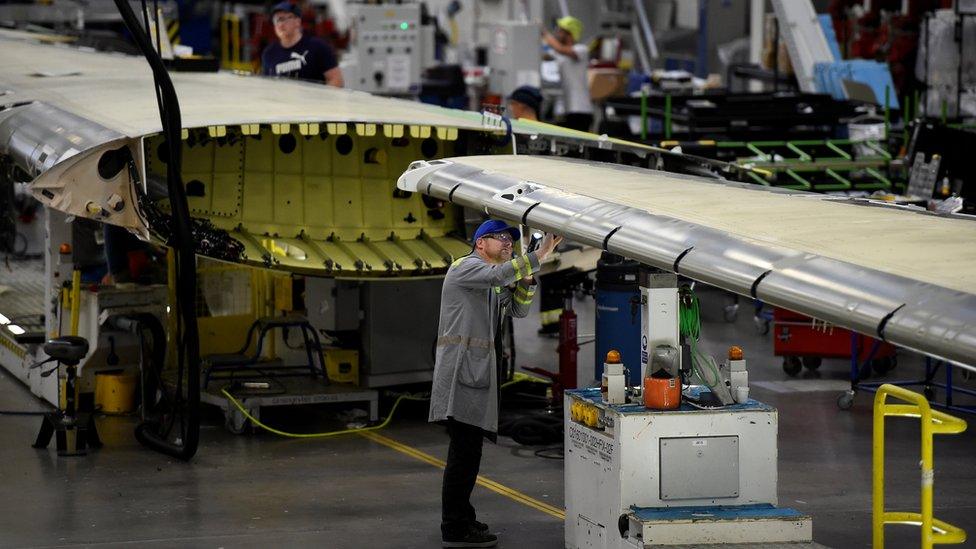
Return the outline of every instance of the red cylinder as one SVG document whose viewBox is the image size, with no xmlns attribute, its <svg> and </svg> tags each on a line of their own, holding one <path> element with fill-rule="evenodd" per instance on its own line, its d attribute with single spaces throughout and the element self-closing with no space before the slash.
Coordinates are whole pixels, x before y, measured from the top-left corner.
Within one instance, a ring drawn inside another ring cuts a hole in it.
<svg viewBox="0 0 976 549">
<path fill-rule="evenodd" d="M 577 314 L 570 308 L 564 308 L 559 319 L 560 324 L 559 341 L 557 349 L 559 361 L 559 374 L 563 389 L 573 389 L 577 387 L 577 355 L 579 348 L 577 337 Z"/>
</svg>

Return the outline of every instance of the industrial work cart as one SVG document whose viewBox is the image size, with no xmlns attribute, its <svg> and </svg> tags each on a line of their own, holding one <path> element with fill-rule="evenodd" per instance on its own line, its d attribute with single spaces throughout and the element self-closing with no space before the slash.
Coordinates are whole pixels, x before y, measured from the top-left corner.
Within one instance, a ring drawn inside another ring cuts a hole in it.
<svg viewBox="0 0 976 549">
<path fill-rule="evenodd" d="M 816 320 L 810 317 L 779 308 L 774 308 L 773 315 L 774 355 L 783 357 L 783 370 L 790 376 L 797 376 L 805 367 L 813 371 L 820 367 L 823 358 L 856 358 L 859 365 L 856 373 L 852 372 L 852 377 L 855 381 L 869 377 L 872 369 L 879 375 L 887 373 L 897 365 L 896 348 L 891 344 Z M 852 345 L 852 338 L 856 339 Z"/>
</svg>

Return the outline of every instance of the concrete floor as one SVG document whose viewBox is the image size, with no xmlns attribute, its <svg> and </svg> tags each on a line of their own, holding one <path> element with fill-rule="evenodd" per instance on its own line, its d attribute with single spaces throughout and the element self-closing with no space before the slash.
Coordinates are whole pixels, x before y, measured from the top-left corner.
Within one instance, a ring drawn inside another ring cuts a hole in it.
<svg viewBox="0 0 976 549">
<path fill-rule="evenodd" d="M 53 451 L 30 448 L 39 421 L 36 417 L 0 416 L 0 547 L 303 547 L 439 547 L 440 469 L 430 463 L 359 435 L 307 440 L 284 439 L 263 432 L 240 437 L 225 432 L 221 415 L 210 409 L 205 418 L 200 451 L 188 465 L 142 449 L 132 437 L 135 417 L 103 417 L 98 424 L 106 447 L 84 458 L 58 458 Z M 720 320 L 726 296 L 713 290 L 702 290 L 705 349 L 719 356 L 730 343 L 744 347 L 749 364 L 753 397 L 779 408 L 779 502 L 813 516 L 815 541 L 836 548 L 870 547 L 871 489 L 871 394 L 859 394 L 853 410 L 839 411 L 835 401 L 847 377 L 847 361 L 826 360 L 818 377 L 789 379 L 772 353 L 771 336 L 758 336 L 746 306 L 734 324 Z M 936 442 L 936 516 L 966 529 L 976 540 L 976 470 L 971 467 L 976 428 L 962 435 L 939 437 Z M 486 444 L 482 475 L 555 507 L 563 507 L 562 461 L 535 457 L 533 452 L 503 437 L 497 445 Z M 550 515 L 478 486 L 473 497 L 481 520 L 489 522 L 505 547 L 563 548 L 562 522 Z M 887 437 L 888 506 L 893 509 L 918 509 L 918 424 L 894 420 Z M 406 401 L 391 426 L 380 434 L 438 459 L 445 459 L 447 438 L 441 427 L 425 424 L 426 404 Z M 323 407 L 265 411 L 266 423 L 301 433 L 334 428 L 333 408 Z M 555 366 L 555 340 L 536 337 L 537 318 L 519 320 L 519 365 Z M 38 410 L 42 407 L 26 389 L 8 375 L 0 373 L 0 410 Z M 889 527 L 888 547 L 918 547 L 917 528 Z M 921 372 L 920 359 L 903 354 L 891 379 L 916 378 Z M 591 299 L 578 304 L 581 335 L 593 334 Z M 592 356 L 592 346 L 583 346 L 581 357 Z"/>
</svg>

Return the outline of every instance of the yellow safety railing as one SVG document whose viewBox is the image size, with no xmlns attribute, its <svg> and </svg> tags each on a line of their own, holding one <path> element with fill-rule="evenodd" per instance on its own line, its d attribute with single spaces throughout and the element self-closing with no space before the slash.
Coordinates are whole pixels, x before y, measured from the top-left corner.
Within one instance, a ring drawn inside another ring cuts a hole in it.
<svg viewBox="0 0 976 549">
<path fill-rule="evenodd" d="M 231 13 L 227 13 L 221 16 L 220 27 L 221 68 L 225 70 L 234 70 L 251 72 L 252 68 L 250 61 L 243 59 L 242 52 L 242 20 L 238 15 Z"/>
<path fill-rule="evenodd" d="M 957 544 L 966 541 L 966 534 L 964 530 L 933 517 L 934 464 L 933 451 L 933 439 L 935 434 L 957 434 L 966 430 L 968 424 L 963 420 L 939 411 L 932 410 L 926 398 L 922 395 L 891 384 L 884 384 L 878 388 L 874 403 L 873 448 L 873 548 L 878 549 L 884 548 L 884 525 L 889 524 L 901 524 L 921 526 L 921 548 L 929 549 L 935 544 Z M 885 512 L 884 505 L 884 425 L 886 417 L 902 417 L 921 418 L 921 512 Z M 886 401 L 891 397 L 910 404 L 890 404 Z"/>
</svg>

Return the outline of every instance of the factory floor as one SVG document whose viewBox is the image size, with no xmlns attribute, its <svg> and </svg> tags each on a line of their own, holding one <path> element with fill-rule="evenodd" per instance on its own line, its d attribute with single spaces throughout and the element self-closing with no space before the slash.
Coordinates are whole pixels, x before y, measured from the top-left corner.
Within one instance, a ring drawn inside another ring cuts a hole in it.
<svg viewBox="0 0 976 549">
<path fill-rule="evenodd" d="M 446 457 L 447 438 L 443 428 L 425 423 L 426 404 L 405 401 L 389 427 L 370 436 L 352 435 L 323 439 L 286 439 L 264 432 L 236 436 L 225 431 L 221 414 L 209 407 L 203 423 L 200 450 L 191 463 L 181 463 L 141 448 L 132 436 L 135 417 L 100 417 L 99 429 L 106 446 L 86 457 L 58 458 L 53 450 L 32 450 L 38 417 L 0 415 L 0 547 L 336 547 L 439 547 L 441 461 Z M 871 538 L 871 394 L 860 393 L 852 410 L 840 411 L 835 401 L 845 385 L 849 366 L 846 360 L 826 360 L 817 376 L 787 377 L 773 353 L 771 336 L 757 334 L 746 300 L 734 324 L 721 320 L 727 296 L 714 290 L 702 290 L 705 350 L 721 357 L 730 343 L 743 347 L 748 361 L 753 397 L 779 409 L 779 503 L 813 516 L 814 542 L 836 548 L 869 547 Z M 476 487 L 473 498 L 480 517 L 499 535 L 501 547 L 562 548 L 563 462 L 535 456 L 535 451 L 503 437 L 485 447 L 481 474 L 492 481 Z M 976 539 L 976 470 L 971 465 L 976 444 L 976 428 L 964 434 L 936 438 L 935 516 L 969 530 L 971 539 Z M 887 504 L 891 509 L 917 510 L 919 489 L 919 431 L 916 421 L 893 420 L 887 430 Z M 295 432 L 312 432 L 341 426 L 334 417 L 340 407 L 318 406 L 263 412 L 265 422 Z M 538 316 L 517 321 L 519 365 L 556 366 L 555 340 L 536 336 Z M 21 384 L 5 373 L 0 374 L 0 410 L 38 410 L 43 407 Z M 918 528 L 889 526 L 887 547 L 918 547 Z M 890 379 L 917 378 L 922 372 L 921 360 L 904 353 Z M 593 333 L 593 300 L 578 302 L 581 340 Z M 592 344 L 582 346 L 581 357 L 592 356 Z"/>
</svg>

